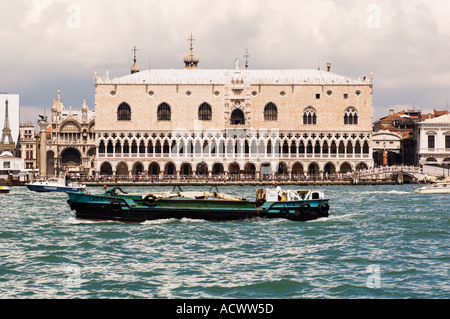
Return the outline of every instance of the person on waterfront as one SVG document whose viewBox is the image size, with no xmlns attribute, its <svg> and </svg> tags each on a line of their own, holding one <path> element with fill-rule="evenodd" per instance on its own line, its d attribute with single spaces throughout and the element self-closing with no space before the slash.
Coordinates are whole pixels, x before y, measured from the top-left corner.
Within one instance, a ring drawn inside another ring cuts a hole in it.
<svg viewBox="0 0 450 319">
<path fill-rule="evenodd" d="M 282 197 L 282 190 L 280 186 L 279 186 L 277 182 L 273 182 L 272 184 L 273 184 L 275 190 L 277 191 L 278 201 L 281 201 Z"/>
</svg>

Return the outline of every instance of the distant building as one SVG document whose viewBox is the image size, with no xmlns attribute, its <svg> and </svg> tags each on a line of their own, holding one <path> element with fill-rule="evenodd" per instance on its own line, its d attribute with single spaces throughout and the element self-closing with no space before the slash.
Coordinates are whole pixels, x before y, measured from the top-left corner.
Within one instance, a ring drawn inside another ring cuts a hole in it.
<svg viewBox="0 0 450 319">
<path fill-rule="evenodd" d="M 438 111 L 434 110 L 433 113 L 423 114 L 421 110 L 410 109 L 406 109 L 395 113 L 393 109 L 389 111 L 389 115 L 376 121 L 374 124 L 373 144 L 374 158 L 376 165 L 397 165 L 401 164 L 410 165 L 417 165 L 417 137 L 415 134 L 415 130 L 418 124 L 425 119 L 431 119 L 448 113 L 448 111 Z M 400 142 L 400 150 L 398 147 L 398 142 Z M 392 133 L 387 135 L 387 132 Z"/>
<path fill-rule="evenodd" d="M 49 132 L 46 143 L 46 161 L 47 175 L 57 175 L 62 170 L 70 173 L 87 174 L 92 174 L 94 166 L 95 154 L 95 112 L 90 110 L 84 99 L 81 111 L 73 111 L 71 106 L 67 110 L 62 101 L 60 92 L 58 89 L 58 98 L 53 100 L 53 104 L 51 110 L 51 117 L 49 123 Z"/>
<path fill-rule="evenodd" d="M 390 166 L 402 163 L 402 137 L 400 134 L 392 132 L 388 130 L 379 130 L 378 132 L 374 132 L 373 137 L 372 145 L 374 160 L 377 166 Z"/>
<path fill-rule="evenodd" d="M 35 134 L 35 125 L 32 123 L 21 123 L 19 127 L 19 140 L 18 145 L 19 155 L 25 162 L 25 169 L 38 169 L 37 162 L 37 140 Z"/>
<path fill-rule="evenodd" d="M 450 165 L 450 114 L 447 114 L 440 116 L 423 120 L 424 121 L 418 123 L 416 128 L 417 144 L 417 162 L 421 165 Z"/>
<path fill-rule="evenodd" d="M 0 155 L 0 179 L 8 180 L 12 179 L 13 175 L 15 177 L 19 176 L 19 174 L 24 172 L 24 160 L 21 158 L 15 156 L 11 152 L 7 151 L 3 151 Z"/>
</svg>

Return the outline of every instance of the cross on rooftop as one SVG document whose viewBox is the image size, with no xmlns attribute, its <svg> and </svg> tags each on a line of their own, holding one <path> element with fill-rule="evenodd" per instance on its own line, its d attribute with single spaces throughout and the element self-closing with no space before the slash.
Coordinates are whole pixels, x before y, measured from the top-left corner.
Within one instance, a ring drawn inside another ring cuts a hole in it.
<svg viewBox="0 0 450 319">
<path fill-rule="evenodd" d="M 192 51 L 193 47 L 193 44 L 195 40 L 195 39 L 192 34 L 192 31 L 191 34 L 189 38 L 188 39 L 188 40 L 190 44 L 190 48 Z"/>
<path fill-rule="evenodd" d="M 244 57 L 246 61 L 245 66 L 247 70 L 248 68 L 248 59 L 250 56 L 248 50 L 249 49 L 246 49 Z"/>
<path fill-rule="evenodd" d="M 134 47 L 131 51 L 135 52 L 134 53 L 134 58 L 136 62 L 136 53 L 138 50 L 135 45 Z"/>
</svg>

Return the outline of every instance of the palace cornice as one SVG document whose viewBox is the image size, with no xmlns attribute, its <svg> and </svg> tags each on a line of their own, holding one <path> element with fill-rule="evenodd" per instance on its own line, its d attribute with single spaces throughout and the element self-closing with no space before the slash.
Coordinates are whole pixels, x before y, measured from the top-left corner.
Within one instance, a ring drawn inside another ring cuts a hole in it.
<svg viewBox="0 0 450 319">
<path fill-rule="evenodd" d="M 200 70 L 147 70 L 118 78 L 110 79 L 108 75 L 102 77 L 95 74 L 94 81 L 96 86 L 101 85 L 164 85 L 228 85 L 232 86 L 237 84 L 246 85 L 351 85 L 367 85 L 372 86 L 373 82 L 373 76 L 355 79 L 320 70 L 304 69 L 282 70 Z"/>
<path fill-rule="evenodd" d="M 450 123 L 441 123 L 431 124 L 427 123 L 425 124 L 421 124 L 420 123 L 419 128 L 425 130 L 433 128 L 445 128 L 450 129 Z"/>
</svg>

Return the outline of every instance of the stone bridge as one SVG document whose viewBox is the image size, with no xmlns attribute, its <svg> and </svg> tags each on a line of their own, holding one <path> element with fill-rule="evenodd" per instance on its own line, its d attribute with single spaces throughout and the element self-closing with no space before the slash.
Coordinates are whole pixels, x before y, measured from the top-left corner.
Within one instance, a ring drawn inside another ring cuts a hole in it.
<svg viewBox="0 0 450 319">
<path fill-rule="evenodd" d="M 392 166 L 390 167 L 382 167 L 366 170 L 358 171 L 354 173 L 353 177 L 353 181 L 356 185 L 359 182 L 376 180 L 377 181 L 383 180 L 386 181 L 394 181 L 399 184 L 415 182 L 419 182 L 423 181 L 427 179 L 432 180 L 435 176 L 430 176 L 424 175 L 420 167 L 408 166 Z"/>
</svg>

